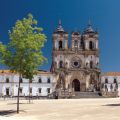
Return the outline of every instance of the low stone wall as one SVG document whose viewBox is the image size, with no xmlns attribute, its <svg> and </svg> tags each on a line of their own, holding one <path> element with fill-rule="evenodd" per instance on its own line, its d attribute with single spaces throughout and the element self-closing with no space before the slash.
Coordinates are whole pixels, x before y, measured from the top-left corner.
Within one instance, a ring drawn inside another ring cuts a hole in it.
<svg viewBox="0 0 120 120">
<path fill-rule="evenodd" d="M 17 100 L 17 96 L 15 97 L 16 96 L 12 97 L 8 96 L 10 97 L 2 96 L 4 97 L 0 97 L 0 100 Z M 47 96 L 37 96 L 39 97 L 32 96 L 34 97 L 30 96 L 30 100 L 45 99 L 47 99 Z M 25 96 L 27 97 L 19 97 L 20 100 L 29 100 L 29 96 Z"/>
<path fill-rule="evenodd" d="M 102 96 L 113 97 L 119 97 L 118 94 L 118 92 L 108 92 L 102 91 L 104 92 L 100 92 Z"/>
</svg>

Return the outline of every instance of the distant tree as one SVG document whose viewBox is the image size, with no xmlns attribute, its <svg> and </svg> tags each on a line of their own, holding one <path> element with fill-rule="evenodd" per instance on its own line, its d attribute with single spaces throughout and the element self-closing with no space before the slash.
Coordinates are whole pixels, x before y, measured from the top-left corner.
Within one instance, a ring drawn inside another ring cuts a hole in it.
<svg viewBox="0 0 120 120">
<path fill-rule="evenodd" d="M 7 46 L 2 44 L 0 41 L 0 58 L 1 56 L 0 62 L 4 64 L 6 66 L 8 66 L 8 70 L 9 68 L 11 72 L 14 72 L 19 73 L 19 83 L 18 92 L 17 109 L 17 113 L 19 113 L 19 96 L 20 84 L 20 80 L 22 77 L 29 78 L 29 79 L 33 78 L 33 75 L 38 73 L 37 68 L 38 70 L 38 66 L 42 66 L 42 65 L 44 61 L 47 62 L 47 60 L 42 54 L 41 48 L 44 47 L 44 43 L 47 41 L 46 38 L 45 34 L 41 34 L 42 28 L 38 28 L 38 27 L 34 25 L 37 25 L 37 21 L 35 20 L 31 14 L 28 14 L 28 19 L 24 18 L 23 17 L 23 21 L 17 20 L 16 24 L 15 22 L 15 27 L 13 27 L 13 29 L 12 34 L 10 30 L 9 31 L 9 36 L 10 41 Z M 27 75 L 28 71 L 31 74 Z M 33 28 L 32 26 L 33 24 Z"/>
<path fill-rule="evenodd" d="M 30 69 L 29 67 L 24 73 L 22 76 L 24 78 L 29 79 L 29 105 L 30 103 L 30 82 L 34 81 L 34 76 L 33 75 L 38 73 L 40 71 L 35 71 Z"/>
</svg>

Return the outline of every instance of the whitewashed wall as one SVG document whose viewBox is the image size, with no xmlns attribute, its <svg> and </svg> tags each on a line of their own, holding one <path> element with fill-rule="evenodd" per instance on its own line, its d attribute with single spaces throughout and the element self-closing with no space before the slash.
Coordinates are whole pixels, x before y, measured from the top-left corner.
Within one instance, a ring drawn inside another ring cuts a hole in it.
<svg viewBox="0 0 120 120">
<path fill-rule="evenodd" d="M 53 74 L 37 74 L 39 75 L 35 75 L 34 78 L 35 81 L 32 81 L 32 83 L 30 83 L 30 87 L 32 88 L 32 95 L 34 96 L 39 95 L 39 88 L 41 88 L 41 96 L 47 96 L 48 94 L 47 88 L 50 88 L 50 93 L 52 93 L 53 84 L 54 80 Z M 6 95 L 6 88 L 9 88 L 9 95 L 12 95 L 12 87 L 11 87 L 13 83 L 14 92 L 14 96 L 17 96 L 18 94 L 18 88 L 19 74 L 13 74 L 9 75 L 7 74 L 1 74 L 0 77 L 0 97 L 1 95 L 1 94 Z M 23 79 L 23 83 L 20 83 L 20 88 L 22 88 L 22 92 L 23 96 L 25 93 L 25 96 L 28 96 L 29 94 L 29 81 L 28 79 L 24 79 L 23 77 L 22 81 Z M 9 83 L 6 83 L 6 78 L 9 78 Z M 39 83 L 39 78 L 41 78 L 42 82 L 43 83 Z M 48 78 L 50 78 L 50 83 L 47 83 Z M 2 79 L 2 75 L 3 75 L 3 82 Z M 13 75 L 13 80 L 12 78 Z"/>
<path fill-rule="evenodd" d="M 116 84 L 115 82 L 114 84 L 114 79 L 116 79 L 118 84 L 118 94 L 120 97 L 120 76 L 114 76 L 111 75 L 107 76 L 101 76 L 101 83 L 103 83 L 105 83 L 105 84 L 104 85 L 104 89 L 105 87 L 105 85 L 106 84 L 108 89 L 108 91 L 112 90 L 110 89 L 111 83 L 113 86 L 113 91 L 114 91 Z M 108 79 L 108 83 L 106 83 L 104 82 L 106 81 L 104 80 L 107 79 Z"/>
</svg>

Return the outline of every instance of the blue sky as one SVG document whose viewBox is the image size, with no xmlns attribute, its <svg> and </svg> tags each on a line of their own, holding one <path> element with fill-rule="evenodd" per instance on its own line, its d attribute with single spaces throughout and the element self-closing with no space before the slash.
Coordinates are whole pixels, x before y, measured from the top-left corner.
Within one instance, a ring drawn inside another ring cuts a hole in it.
<svg viewBox="0 0 120 120">
<path fill-rule="evenodd" d="M 42 70 L 49 71 L 51 66 L 52 58 L 51 53 L 52 55 L 52 36 L 55 26 L 56 28 L 58 27 L 59 17 L 59 13 L 61 14 L 60 16 L 63 28 L 67 28 L 69 35 L 76 27 L 78 32 L 79 30 L 84 33 L 84 28 L 87 28 L 88 20 L 90 19 L 92 29 L 95 31 L 96 27 L 98 29 L 99 37 L 100 63 L 99 61 L 100 68 L 102 68 L 103 73 L 110 72 L 120 72 L 120 18 L 120 0 L 0 0 L 0 39 L 3 43 L 4 44 L 8 44 L 9 40 L 8 29 L 12 30 L 12 27 L 14 27 L 17 20 L 22 20 L 24 17 L 27 18 L 27 16 L 30 12 L 33 16 L 38 22 L 38 27 L 42 27 L 43 29 L 42 33 L 44 33 L 47 37 L 47 41 L 42 49 L 44 57 L 45 56 L 48 60 L 48 64 L 44 63 L 42 67 L 39 67 L 39 70 Z M 0 69 L 5 68 L 3 69 L 7 69 L 7 67 L 1 64 L 0 65 Z M 70 35 L 69 37 L 69 44 L 70 42 Z"/>
</svg>

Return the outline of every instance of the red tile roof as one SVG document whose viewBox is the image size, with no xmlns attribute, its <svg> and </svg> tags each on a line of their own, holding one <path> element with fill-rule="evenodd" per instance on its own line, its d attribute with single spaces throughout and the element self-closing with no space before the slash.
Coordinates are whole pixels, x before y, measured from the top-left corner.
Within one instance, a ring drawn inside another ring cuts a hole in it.
<svg viewBox="0 0 120 120">
<path fill-rule="evenodd" d="M 53 74 L 51 72 L 47 71 L 39 71 L 38 75 L 39 74 Z M 0 69 L 0 73 L 2 73 L 2 71 L 5 71 L 3 72 L 8 74 L 9 73 L 13 73 L 9 71 L 11 70 L 1 70 Z"/>
<path fill-rule="evenodd" d="M 102 75 L 120 75 L 120 72 L 108 72 L 104 74 Z"/>
</svg>

